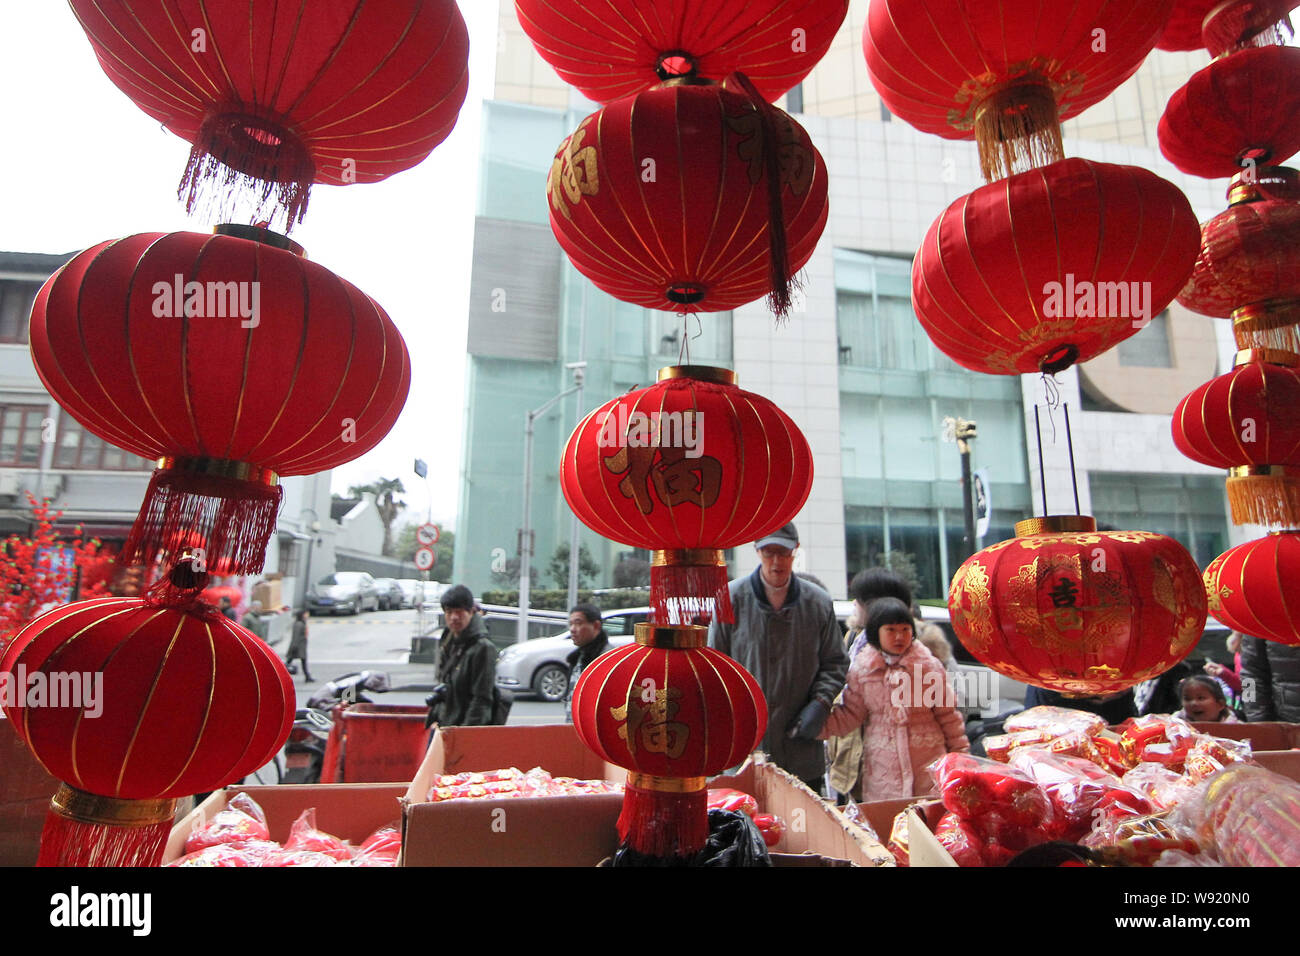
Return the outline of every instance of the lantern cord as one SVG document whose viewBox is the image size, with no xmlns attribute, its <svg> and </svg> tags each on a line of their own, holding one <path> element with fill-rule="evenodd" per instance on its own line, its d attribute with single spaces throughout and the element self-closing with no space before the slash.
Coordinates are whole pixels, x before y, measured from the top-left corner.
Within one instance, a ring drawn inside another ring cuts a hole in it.
<svg viewBox="0 0 1300 956">
<path fill-rule="evenodd" d="M 1040 483 L 1043 501 L 1043 518 L 1048 515 L 1046 488 L 1046 480 L 1043 455 L 1043 450 L 1041 438 L 1041 430 L 1038 405 L 1034 405 L 1035 419 L 1035 428 L 1039 462 L 1040 468 Z"/>
<path fill-rule="evenodd" d="M 1062 407 L 1064 414 L 1066 436 L 1073 489 L 1074 502 L 1077 515 L 1081 514 L 1077 480 L 1077 471 L 1073 454 L 1072 435 L 1069 418 L 1068 403 L 1063 403 Z"/>
</svg>

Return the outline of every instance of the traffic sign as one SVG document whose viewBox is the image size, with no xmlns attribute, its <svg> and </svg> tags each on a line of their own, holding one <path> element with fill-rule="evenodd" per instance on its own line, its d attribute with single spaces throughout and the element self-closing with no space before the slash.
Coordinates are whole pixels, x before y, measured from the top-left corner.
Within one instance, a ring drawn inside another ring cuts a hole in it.
<svg viewBox="0 0 1300 956">
<path fill-rule="evenodd" d="M 440 531 L 437 525 L 429 523 L 418 526 L 416 534 L 417 540 L 422 546 L 430 547 L 436 543 L 440 536 Z"/>
<path fill-rule="evenodd" d="M 415 552 L 414 561 L 415 567 L 422 572 L 431 570 L 434 566 L 436 561 L 436 555 L 434 551 L 428 548 L 420 548 Z"/>
</svg>

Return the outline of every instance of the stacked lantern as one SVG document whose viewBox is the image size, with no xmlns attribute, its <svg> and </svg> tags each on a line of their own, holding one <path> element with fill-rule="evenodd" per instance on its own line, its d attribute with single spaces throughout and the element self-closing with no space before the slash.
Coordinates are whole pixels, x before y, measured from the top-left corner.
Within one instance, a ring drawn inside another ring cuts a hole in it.
<svg viewBox="0 0 1300 956">
<path fill-rule="evenodd" d="M 1192 44 L 1190 32 L 1179 43 L 1206 46 L 1216 59 L 1173 95 L 1158 128 L 1163 153 L 1184 172 L 1207 177 L 1234 175 L 1228 191 L 1229 208 L 1204 224 L 1198 262 L 1178 301 L 1195 311 L 1232 320 L 1238 351 L 1234 369 L 1191 392 L 1180 404 L 1172 422 L 1174 442 L 1182 453 L 1197 462 L 1229 470 L 1227 489 L 1233 523 L 1289 528 L 1300 526 L 1300 435 L 1294 417 L 1300 391 L 1300 180 L 1295 171 L 1278 165 L 1300 149 L 1300 51 L 1281 44 L 1288 11 L 1295 4 L 1286 0 L 1235 0 L 1204 11 L 1199 44 Z M 1300 622 L 1282 587 L 1300 571 L 1293 532 L 1280 532 L 1232 549 L 1216 559 L 1204 573 L 1212 614 L 1244 633 L 1287 643 L 1300 643 Z"/>
<path fill-rule="evenodd" d="M 1053 373 L 1100 354 L 1137 332 L 1172 300 L 1191 269 L 1197 245 L 1197 226 L 1190 205 L 1178 189 L 1144 169 L 1064 158 L 1059 123 L 1103 98 L 1135 72 L 1165 26 L 1173 0 L 1135 4 L 1118 0 L 1088 0 L 1065 9 L 1046 0 L 872 0 L 863 40 L 869 74 L 887 108 L 917 128 L 950 139 L 976 139 L 987 185 L 952 204 L 931 226 L 912 265 L 913 308 L 934 345 L 963 367 L 990 374 Z"/>
</svg>

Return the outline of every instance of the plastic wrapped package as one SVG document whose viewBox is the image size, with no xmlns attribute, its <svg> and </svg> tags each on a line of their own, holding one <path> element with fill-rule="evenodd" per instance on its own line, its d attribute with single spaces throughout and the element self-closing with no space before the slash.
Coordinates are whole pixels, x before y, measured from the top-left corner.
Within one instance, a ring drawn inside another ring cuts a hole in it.
<svg viewBox="0 0 1300 956">
<path fill-rule="evenodd" d="M 1123 776 L 1122 781 L 1127 788 L 1145 796 L 1157 811 L 1169 809 L 1180 803 L 1189 794 L 1195 782 L 1157 762 L 1144 762 L 1130 770 Z"/>
<path fill-rule="evenodd" d="M 328 853 L 313 850 L 297 849 L 289 849 L 285 847 L 267 854 L 257 865 L 264 867 L 276 868 L 283 867 L 329 867 L 346 864 L 350 858 L 341 859 Z"/>
<path fill-rule="evenodd" d="M 851 802 L 840 808 L 848 819 L 867 832 L 877 844 L 885 845 L 867 818 L 860 810 L 857 804 Z"/>
<path fill-rule="evenodd" d="M 707 796 L 707 805 L 710 810 L 721 810 L 742 812 L 753 818 L 758 812 L 758 802 L 752 795 L 730 788 L 708 789 Z"/>
<path fill-rule="evenodd" d="M 262 860 L 281 849 L 279 844 L 268 840 L 249 840 L 213 844 L 189 853 L 165 865 L 169 867 L 254 867 L 262 865 Z"/>
<path fill-rule="evenodd" d="M 778 844 L 786 829 L 785 823 L 779 816 L 768 813 L 758 813 L 752 819 L 758 828 L 767 846 L 772 849 Z"/>
<path fill-rule="evenodd" d="M 1114 865 L 1151 866 L 1166 851 L 1174 850 L 1193 855 L 1201 853 L 1201 845 L 1189 829 L 1166 818 L 1165 813 L 1148 816 L 1106 821 L 1089 832 L 1081 842 L 1084 846 L 1105 851 L 1105 861 Z"/>
<path fill-rule="evenodd" d="M 1124 786 L 1119 778 L 1103 770 L 1091 760 L 1031 748 L 1017 753 L 1010 765 L 1033 779 L 1051 801 L 1053 812 L 1052 838 L 1076 841 L 1092 828 L 1102 816 L 1132 816 L 1151 812 L 1152 808 L 1142 795 Z"/>
<path fill-rule="evenodd" d="M 982 867 L 986 865 L 983 853 L 984 840 L 973 826 L 950 812 L 944 814 L 935 827 L 935 838 L 947 850 L 959 867 Z"/>
<path fill-rule="evenodd" d="M 1017 749 L 1025 746 L 1048 743 L 1061 734 L 1069 732 L 1065 725 L 1057 725 L 1056 727 L 1046 726 L 1010 733 L 985 737 L 983 741 L 985 752 L 988 758 L 1005 764 Z"/>
<path fill-rule="evenodd" d="M 322 853 L 336 861 L 349 861 L 354 854 L 354 849 L 344 841 L 317 828 L 315 808 L 309 808 L 302 812 L 291 828 L 290 835 L 284 846 L 284 850 L 289 852 L 300 851 Z M 295 864 L 277 863 L 272 865 L 293 865 Z M 309 865 L 320 865 L 313 863 Z"/>
<path fill-rule="evenodd" d="M 401 848 L 401 840 L 400 827 L 396 824 L 391 824 L 378 829 L 363 841 L 352 861 L 352 866 L 371 867 L 396 866 Z"/>
<path fill-rule="evenodd" d="M 1064 707 L 1041 705 L 1019 712 L 1006 719 L 1004 729 L 1008 732 L 1014 732 L 1056 726 L 1067 728 L 1064 732 L 1071 730 L 1079 730 L 1090 736 L 1107 728 L 1105 719 L 1089 712 Z"/>
<path fill-rule="evenodd" d="M 1199 781 L 1207 778 L 1233 764 L 1250 761 L 1252 752 L 1249 740 L 1236 741 L 1204 735 L 1198 735 L 1185 760 L 1184 773 L 1190 780 Z"/>
<path fill-rule="evenodd" d="M 1042 827 L 1050 825 L 1052 811 L 1050 801 L 1029 776 L 995 761 L 973 757 L 963 753 L 949 753 L 930 766 L 945 808 L 964 819 L 975 820 L 994 813 L 1000 822 L 1020 827 Z"/>
<path fill-rule="evenodd" d="M 887 847 L 893 855 L 898 865 L 907 868 L 910 864 L 910 855 L 908 831 L 909 827 L 909 814 L 907 810 L 903 810 L 896 815 L 893 822 Z"/>
<path fill-rule="evenodd" d="M 1099 764 L 1113 774 L 1120 777 L 1134 765 L 1127 760 L 1124 752 L 1119 734 L 1109 730 L 1103 730 L 1091 735 L 1090 739 L 1100 759 Z"/>
<path fill-rule="evenodd" d="M 207 825 L 192 832 L 185 842 L 184 851 L 188 854 L 208 847 L 229 843 L 255 841 L 268 841 L 270 837 L 264 813 L 259 805 L 247 794 L 241 792 L 232 797 L 225 808 L 219 811 Z"/>
<path fill-rule="evenodd" d="M 1227 768 L 1207 780 L 1204 785 L 1204 822 L 1218 859 L 1227 866 L 1300 867 L 1300 784 L 1263 768 L 1239 763 Z"/>
<path fill-rule="evenodd" d="M 1188 723 L 1180 718 L 1164 715 L 1150 715 L 1143 717 L 1131 718 L 1120 725 L 1121 747 L 1127 762 L 1133 765 L 1143 761 L 1154 761 L 1181 773 L 1183 760 L 1191 747 L 1196 733 Z"/>
</svg>

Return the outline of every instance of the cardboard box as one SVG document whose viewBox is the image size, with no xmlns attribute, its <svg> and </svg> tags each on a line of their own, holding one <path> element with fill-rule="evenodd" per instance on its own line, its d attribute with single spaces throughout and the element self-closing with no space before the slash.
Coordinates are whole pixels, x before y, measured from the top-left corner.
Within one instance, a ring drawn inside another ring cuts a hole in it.
<svg viewBox="0 0 1300 956">
<path fill-rule="evenodd" d="M 250 602 L 255 601 L 260 602 L 264 611 L 269 612 L 277 610 L 283 605 L 282 593 L 282 581 L 278 580 L 264 580 L 252 588 L 250 595 Z"/>
<path fill-rule="evenodd" d="M 1221 738 L 1236 740 L 1249 740 L 1253 751 L 1284 751 L 1295 748 L 1300 748 L 1300 724 L 1280 722 L 1236 723 L 1209 722 L 1190 725 L 1197 731 Z"/>
<path fill-rule="evenodd" d="M 184 856 L 184 843 L 193 831 L 206 825 L 240 792 L 247 793 L 264 810 L 271 838 L 281 844 L 288 839 L 292 825 L 304 809 L 315 808 L 317 828 L 357 846 L 381 826 L 400 823 L 401 813 L 400 801 L 406 789 L 403 785 L 385 784 L 336 784 L 320 785 L 238 786 L 215 792 L 172 827 L 164 854 L 163 864 Z"/>
<path fill-rule="evenodd" d="M 953 866 L 957 865 L 945 848 L 934 838 L 933 829 L 945 812 L 941 800 L 922 797 L 908 797 L 903 798 L 857 804 L 858 812 L 871 826 L 883 844 L 888 844 L 894 821 L 898 814 L 907 811 L 911 813 L 908 821 L 909 849 L 909 866 Z"/>
<path fill-rule="evenodd" d="M 10 721 L 0 713 L 0 866 L 34 866 L 38 855 L 40 838 L 51 798 L 59 788 L 60 782 L 47 773 L 15 731 Z"/>
</svg>

